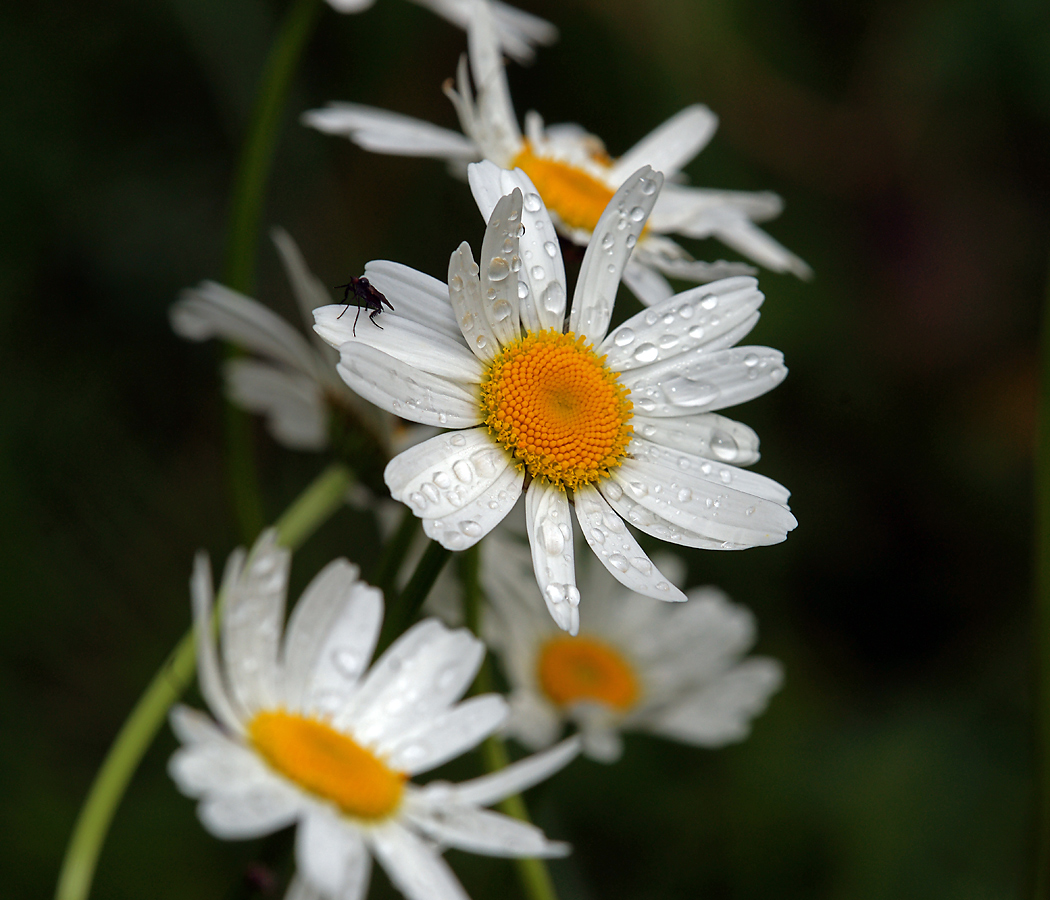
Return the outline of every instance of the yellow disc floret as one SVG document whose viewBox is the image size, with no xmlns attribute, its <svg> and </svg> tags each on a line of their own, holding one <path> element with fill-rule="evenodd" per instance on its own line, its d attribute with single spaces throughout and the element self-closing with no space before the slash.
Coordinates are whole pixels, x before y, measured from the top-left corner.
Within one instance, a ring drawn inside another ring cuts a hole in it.
<svg viewBox="0 0 1050 900">
<path fill-rule="evenodd" d="M 257 714 L 249 725 L 248 734 L 256 749 L 274 769 L 307 791 L 332 802 L 346 814 L 358 819 L 374 821 L 388 817 L 399 805 L 407 775 L 390 768 L 368 750 L 357 744 L 354 740 L 321 721 L 281 711 L 269 711 Z"/>
<path fill-rule="evenodd" d="M 571 490 L 599 481 L 621 462 L 632 433 L 632 408 L 627 389 L 618 380 L 618 373 L 610 371 L 583 338 L 550 330 L 530 333 L 503 348 L 490 365 L 481 386 L 481 415 L 493 436 L 520 461 L 534 478 L 541 478 L 558 487 Z"/>
<path fill-rule="evenodd" d="M 555 705 L 562 707 L 581 701 L 598 702 L 620 712 L 625 712 L 635 705 L 640 695 L 640 685 L 632 667 L 615 648 L 593 638 L 558 636 L 549 640 L 543 645 L 538 658 L 538 679 L 541 689 Z"/>
<path fill-rule="evenodd" d="M 568 163 L 535 155 L 530 144 L 527 140 L 508 168 L 521 168 L 529 177 L 550 211 L 554 212 L 564 225 L 569 228 L 593 231 L 599 219 L 615 192 L 610 188 L 587 172 Z"/>
</svg>

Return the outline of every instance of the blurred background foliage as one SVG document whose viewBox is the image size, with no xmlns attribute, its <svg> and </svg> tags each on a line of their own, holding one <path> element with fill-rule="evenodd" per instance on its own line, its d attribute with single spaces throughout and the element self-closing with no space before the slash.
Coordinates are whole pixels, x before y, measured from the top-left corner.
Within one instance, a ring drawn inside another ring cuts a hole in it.
<svg viewBox="0 0 1050 900">
<path fill-rule="evenodd" d="M 662 0 L 535 0 L 527 6 L 560 26 L 561 42 L 509 76 L 519 115 L 534 107 L 550 122 L 579 121 L 618 154 L 682 106 L 704 101 L 722 117 L 719 134 L 687 171 L 696 185 L 779 191 L 788 206 L 768 230 L 815 267 L 812 283 L 764 273 L 765 310 L 752 341 L 782 348 L 793 371 L 784 386 L 738 412 L 764 439 L 760 471 L 789 485 L 800 526 L 784 545 L 745 553 L 689 555 L 691 583 L 716 582 L 759 616 L 759 651 L 784 660 L 788 681 L 746 743 L 711 753 L 635 737 L 616 768 L 580 761 L 529 797 L 542 825 L 576 845 L 574 857 L 553 867 L 564 900 L 575 898 L 1001 898 L 1027 893 L 1033 807 L 1030 463 L 1034 428 L 1036 334 L 1046 278 L 1050 192 L 1050 11 L 1041 0 L 861 0 Z M 257 78 L 284 5 L 274 0 L 102 0 L 89 4 L 47 0 L 0 8 L 0 291 L 0 567 L 4 581 L 0 658 L 0 868 L 5 898 L 47 897 L 76 812 L 104 752 L 141 689 L 190 620 L 186 584 L 193 553 L 203 546 L 218 564 L 238 541 L 224 476 L 218 347 L 183 344 L 168 328 L 167 309 L 181 288 L 221 274 L 227 197 Z M 344 18 L 325 8 L 292 90 L 263 221 L 288 228 L 323 281 L 340 284 L 372 258 L 392 258 L 444 278 L 449 254 L 464 237 L 478 247 L 483 227 L 467 191 L 435 162 L 379 157 L 298 126 L 297 113 L 335 98 L 363 102 L 456 126 L 441 88 L 466 42 L 452 26 L 404 0 L 380 0 L 369 13 Z M 287 869 L 286 839 L 230 844 L 209 838 L 163 771 L 174 741 L 165 731 L 132 784 L 99 864 L 97 898 L 273 897 L 272 876 Z M 295 559 L 296 590 L 334 554 L 369 562 L 378 536 L 371 515 L 343 511 Z M 322 466 L 318 457 L 281 450 L 256 429 L 264 508 L 272 519 Z M 475 898 L 517 895 L 509 864 L 452 854 L 452 862 Z M 296 312 L 271 244 L 262 239 L 257 296 L 291 317 Z M 727 256 L 716 243 L 695 244 L 701 258 Z M 469 776 L 475 761 L 466 758 L 451 774 Z"/>
</svg>

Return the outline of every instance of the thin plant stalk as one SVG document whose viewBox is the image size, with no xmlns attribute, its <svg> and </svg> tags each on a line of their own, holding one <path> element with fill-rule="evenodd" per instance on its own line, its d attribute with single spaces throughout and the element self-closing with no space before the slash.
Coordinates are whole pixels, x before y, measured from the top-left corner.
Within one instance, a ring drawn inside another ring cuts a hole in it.
<svg viewBox="0 0 1050 900">
<path fill-rule="evenodd" d="M 263 69 L 248 130 L 236 168 L 230 202 L 224 280 L 229 287 L 244 294 L 253 294 L 262 212 L 290 85 L 306 43 L 313 30 L 320 8 L 320 0 L 294 0 L 282 22 Z M 248 415 L 226 401 L 224 431 L 229 482 L 235 514 L 243 541 L 252 543 L 265 522 L 252 443 L 252 421 Z M 240 353 L 234 347 L 226 347 L 227 357 Z"/>
<path fill-rule="evenodd" d="M 463 589 L 464 613 L 465 624 L 476 636 L 481 637 L 482 593 L 480 582 L 480 547 L 476 545 L 459 556 L 459 573 Z M 538 858 L 516 858 L 514 862 L 523 891 L 528 900 L 558 900 L 546 861 Z M 506 767 L 510 762 L 504 742 L 496 736 L 489 736 L 481 746 L 481 755 L 484 766 L 489 773 Z M 498 809 L 505 814 L 525 822 L 532 822 L 522 794 L 515 794 L 506 798 L 497 805 Z M 485 693 L 493 690 L 493 680 L 487 656 L 474 684 L 474 693 Z"/>
<path fill-rule="evenodd" d="M 156 674 L 117 735 L 94 781 L 76 822 L 63 862 L 56 892 L 56 900 L 85 900 L 89 894 L 98 858 L 114 814 L 135 771 L 163 723 L 171 707 L 188 686 L 194 674 L 196 661 L 196 639 L 192 628 L 181 639 Z M 297 548 L 341 506 L 351 483 L 351 474 L 345 466 L 336 463 L 323 471 L 289 508 L 277 523 L 278 542 L 291 549 Z"/>
</svg>

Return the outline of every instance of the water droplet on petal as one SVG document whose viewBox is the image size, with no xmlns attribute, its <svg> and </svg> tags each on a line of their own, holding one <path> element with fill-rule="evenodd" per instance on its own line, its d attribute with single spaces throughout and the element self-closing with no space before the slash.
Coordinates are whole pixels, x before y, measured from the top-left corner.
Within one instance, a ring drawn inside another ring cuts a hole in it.
<svg viewBox="0 0 1050 900">
<path fill-rule="evenodd" d="M 556 242 L 550 241 L 546 241 L 543 246 L 545 251 L 550 258 L 556 258 L 559 253 L 559 248 Z"/>
<path fill-rule="evenodd" d="M 538 281 L 542 281 L 546 277 L 546 273 L 543 267 L 536 265 L 531 270 L 531 275 L 534 280 Z"/>
<path fill-rule="evenodd" d="M 459 528 L 463 533 L 469 537 L 478 537 L 482 535 L 483 531 L 482 526 L 477 522 L 473 520 L 459 522 Z"/>
<path fill-rule="evenodd" d="M 619 571 L 625 573 L 629 570 L 629 564 L 627 558 L 621 554 L 615 553 L 609 556 L 608 559 L 609 564 Z"/>
<path fill-rule="evenodd" d="M 646 213 L 644 209 L 640 207 L 634 207 L 629 214 L 631 221 L 636 222 L 642 222 L 646 217 Z"/>
<path fill-rule="evenodd" d="M 542 202 L 540 196 L 532 192 L 528 192 L 523 199 L 523 205 L 525 210 L 534 213 L 539 211 L 542 207 Z"/>
<path fill-rule="evenodd" d="M 519 281 L 517 291 L 519 300 L 524 300 L 528 297 L 530 292 L 528 284 L 524 281 Z"/>
<path fill-rule="evenodd" d="M 467 461 L 459 460 L 453 466 L 453 473 L 460 482 L 467 483 L 472 481 L 474 477 L 473 469 Z"/>
<path fill-rule="evenodd" d="M 635 340 L 635 332 L 630 327 L 621 327 L 614 336 L 614 342 L 616 346 L 621 347 L 627 346 Z"/>
<path fill-rule="evenodd" d="M 640 363 L 650 363 L 654 361 L 658 358 L 659 352 L 656 346 L 651 343 L 646 342 L 638 346 L 633 353 L 633 358 Z"/>
<path fill-rule="evenodd" d="M 713 294 L 706 294 L 701 298 L 700 303 L 701 307 L 706 310 L 713 310 L 718 304 L 718 297 Z"/>
<path fill-rule="evenodd" d="M 739 455 L 739 448 L 734 438 L 729 434 L 720 430 L 716 430 L 712 432 L 710 440 L 710 447 L 714 455 L 718 458 L 725 461 L 730 462 L 736 459 Z"/>
</svg>

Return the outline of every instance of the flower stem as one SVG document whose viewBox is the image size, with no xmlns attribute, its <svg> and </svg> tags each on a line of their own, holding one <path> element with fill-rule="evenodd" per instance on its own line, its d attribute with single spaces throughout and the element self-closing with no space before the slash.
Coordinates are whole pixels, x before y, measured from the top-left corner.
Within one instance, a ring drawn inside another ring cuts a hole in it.
<svg viewBox="0 0 1050 900">
<path fill-rule="evenodd" d="M 251 120 L 236 169 L 230 203 L 224 281 L 230 288 L 249 295 L 253 292 L 260 224 L 266 185 L 271 170 L 290 83 L 319 11 L 319 0 L 295 0 L 287 12 L 267 58 L 257 93 Z M 242 539 L 250 544 L 255 539 L 265 522 L 252 443 L 251 417 L 226 401 L 224 426 L 228 473 L 234 509 Z M 240 354 L 234 347 L 227 347 L 227 356 Z"/>
<path fill-rule="evenodd" d="M 463 587 L 464 617 L 467 627 L 477 636 L 481 637 L 482 593 L 480 582 L 480 560 L 479 545 L 461 553 L 459 560 L 459 572 Z M 536 858 L 516 858 L 514 862 L 524 893 L 529 900 L 558 900 L 546 861 Z M 505 768 L 510 762 L 503 740 L 495 736 L 490 736 L 481 744 L 481 755 L 486 771 L 492 772 Z M 521 794 L 513 794 L 497 804 L 498 809 L 505 814 L 525 822 L 531 822 L 527 807 Z M 474 693 L 486 693 L 493 689 L 489 658 L 485 658 L 474 685 Z"/>
<path fill-rule="evenodd" d="M 1048 284 L 1042 323 L 1040 392 L 1035 467 L 1035 578 L 1036 594 L 1034 611 L 1038 675 L 1037 696 L 1037 752 L 1039 785 L 1035 857 L 1034 897 L 1040 900 L 1050 898 L 1050 284 Z"/>
<path fill-rule="evenodd" d="M 411 577 L 395 603 L 387 605 L 387 612 L 376 651 L 376 656 L 382 653 L 407 627 L 418 613 L 442 569 L 450 557 L 452 552 L 432 540 L 427 546 Z"/>
<path fill-rule="evenodd" d="M 179 642 L 157 672 L 116 737 L 91 787 L 76 823 L 64 858 L 56 892 L 56 900 L 84 900 L 89 894 L 97 860 L 114 814 L 131 778 L 173 704 L 191 682 L 195 668 L 195 636 L 192 628 Z M 351 478 L 349 470 L 337 463 L 322 472 L 276 523 L 279 542 L 292 549 L 297 548 L 341 506 Z"/>
</svg>

